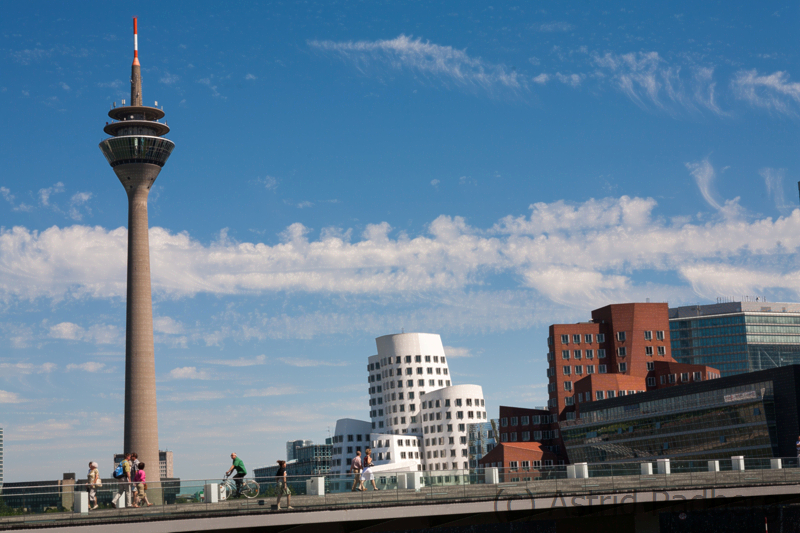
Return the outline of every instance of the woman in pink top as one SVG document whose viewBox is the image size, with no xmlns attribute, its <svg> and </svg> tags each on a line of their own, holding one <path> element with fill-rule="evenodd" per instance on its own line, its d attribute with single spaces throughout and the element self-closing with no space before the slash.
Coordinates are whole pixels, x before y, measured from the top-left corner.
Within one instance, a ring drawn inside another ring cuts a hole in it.
<svg viewBox="0 0 800 533">
<path fill-rule="evenodd" d="M 138 466 L 138 470 L 134 479 L 134 483 L 136 483 L 137 492 L 139 500 L 138 503 L 141 504 L 145 504 L 148 506 L 154 505 L 148 501 L 145 490 L 146 488 L 146 482 L 145 463 L 140 462 Z M 136 507 L 137 505 L 133 505 Z"/>
</svg>

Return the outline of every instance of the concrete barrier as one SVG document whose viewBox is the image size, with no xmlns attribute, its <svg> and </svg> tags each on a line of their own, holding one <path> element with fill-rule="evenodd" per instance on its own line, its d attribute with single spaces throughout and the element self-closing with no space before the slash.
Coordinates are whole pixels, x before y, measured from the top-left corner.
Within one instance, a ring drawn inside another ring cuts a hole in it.
<svg viewBox="0 0 800 533">
<path fill-rule="evenodd" d="M 220 488 L 218 483 L 204 484 L 204 503 L 218 503 L 220 494 Z"/>
<path fill-rule="evenodd" d="M 74 493 L 73 512 L 83 514 L 88 514 L 89 510 L 88 505 L 88 493 L 84 491 L 78 491 Z"/>
</svg>

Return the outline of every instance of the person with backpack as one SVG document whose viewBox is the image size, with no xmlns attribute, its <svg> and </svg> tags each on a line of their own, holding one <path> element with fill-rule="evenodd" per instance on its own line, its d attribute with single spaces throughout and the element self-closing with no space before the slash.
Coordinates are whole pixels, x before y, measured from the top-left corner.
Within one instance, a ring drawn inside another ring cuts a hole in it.
<svg viewBox="0 0 800 533">
<path fill-rule="evenodd" d="M 131 457 L 131 453 L 127 452 L 123 461 L 118 464 L 112 476 L 118 481 L 118 489 L 112 501 L 115 506 L 120 497 L 126 497 L 126 506 L 131 506 L 132 502 L 131 475 L 130 477 L 131 465 L 130 461 Z"/>
</svg>

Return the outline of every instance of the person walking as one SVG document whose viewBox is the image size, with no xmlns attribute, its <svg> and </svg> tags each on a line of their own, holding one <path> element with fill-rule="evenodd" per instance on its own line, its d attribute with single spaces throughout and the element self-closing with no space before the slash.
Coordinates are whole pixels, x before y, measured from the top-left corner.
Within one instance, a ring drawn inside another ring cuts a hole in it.
<svg viewBox="0 0 800 533">
<path fill-rule="evenodd" d="M 135 481 L 138 472 L 139 464 L 138 455 L 136 452 L 132 452 L 130 461 L 131 465 L 131 480 L 133 481 L 132 486 L 132 498 L 135 506 L 138 505 L 139 498 L 137 492 L 137 485 Z"/>
<path fill-rule="evenodd" d="M 96 462 L 89 462 L 89 470 L 87 478 L 87 486 L 89 505 L 89 509 L 98 509 L 97 494 L 97 489 L 103 484 L 99 474 L 98 465 Z"/>
<path fill-rule="evenodd" d="M 139 504 L 149 506 L 147 507 L 154 505 L 148 501 L 146 494 L 146 480 L 145 463 L 141 462 L 138 465 L 138 469 L 135 475 L 134 482 L 136 485 Z"/>
<path fill-rule="evenodd" d="M 115 506 L 120 497 L 124 497 L 126 498 L 125 502 L 126 506 L 131 506 L 132 502 L 131 475 L 131 465 L 130 461 L 131 457 L 131 453 L 127 452 L 124 457 L 126 457 L 119 463 L 122 468 L 122 477 L 118 479 L 118 489 L 112 501 Z"/>
<path fill-rule="evenodd" d="M 796 442 L 797 458 L 800 459 L 800 437 L 799 435 Z"/>
<path fill-rule="evenodd" d="M 278 460 L 277 463 L 279 467 L 276 473 L 276 479 L 278 491 L 277 502 L 277 510 L 281 510 L 281 505 L 280 505 L 282 497 L 285 494 L 287 498 L 287 509 L 294 509 L 291 505 L 291 493 L 288 487 L 287 481 L 286 462 L 282 460 Z"/>
<path fill-rule="evenodd" d="M 361 451 L 357 449 L 356 453 L 356 457 L 352 459 L 350 472 L 354 474 L 354 478 L 352 487 L 351 492 L 359 491 L 363 491 L 365 489 L 362 487 L 361 476 L 362 463 L 361 456 Z"/>
<path fill-rule="evenodd" d="M 235 480 L 237 488 L 236 492 L 235 497 L 239 497 L 241 494 L 243 483 L 243 479 L 247 473 L 247 471 L 243 462 L 240 458 L 238 458 L 236 453 L 231 453 L 232 465 L 230 469 L 225 473 L 226 477 L 230 475 L 234 468 L 237 472 L 233 479 Z"/>
<path fill-rule="evenodd" d="M 362 491 L 365 482 L 371 482 L 374 491 L 379 491 L 375 483 L 374 476 L 371 469 L 373 465 L 373 462 L 370 448 L 366 448 L 365 452 L 365 456 L 363 462 L 363 467 L 361 479 L 362 487 Z"/>
</svg>

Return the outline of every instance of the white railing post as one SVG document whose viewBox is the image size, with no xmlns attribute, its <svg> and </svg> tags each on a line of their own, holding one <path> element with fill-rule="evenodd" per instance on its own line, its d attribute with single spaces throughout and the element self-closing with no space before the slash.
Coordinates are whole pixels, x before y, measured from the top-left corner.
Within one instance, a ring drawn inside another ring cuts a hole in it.
<svg viewBox="0 0 800 533">
<path fill-rule="evenodd" d="M 88 493 L 85 491 L 77 491 L 74 493 L 73 512 L 83 514 L 88 514 L 89 511 L 88 506 Z"/>
<path fill-rule="evenodd" d="M 325 477 L 312 477 L 306 481 L 306 494 L 308 495 L 325 496 Z"/>
<path fill-rule="evenodd" d="M 641 463 L 640 467 L 641 469 L 641 475 L 651 475 L 653 474 L 652 463 L 648 462 L 644 463 Z"/>
<path fill-rule="evenodd" d="M 778 458 L 776 459 L 770 459 L 770 468 L 773 469 L 782 469 L 782 459 Z"/>
<path fill-rule="evenodd" d="M 423 474 L 419 471 L 407 473 L 405 477 L 406 481 L 406 488 L 410 490 L 414 490 L 419 492 L 422 487 L 423 483 Z"/>
<path fill-rule="evenodd" d="M 209 483 L 204 485 L 204 503 L 219 503 L 220 488 L 218 483 Z"/>
<path fill-rule="evenodd" d="M 708 471 L 711 472 L 718 472 L 719 470 L 719 461 L 717 460 L 709 460 L 708 463 Z"/>
<path fill-rule="evenodd" d="M 663 475 L 670 475 L 670 459 L 657 459 L 658 474 Z"/>
<path fill-rule="evenodd" d="M 574 479 L 576 478 L 576 474 L 575 465 L 568 465 L 566 466 L 567 478 L 570 479 Z"/>
<path fill-rule="evenodd" d="M 490 467 L 484 469 L 485 475 L 485 481 L 484 479 L 485 484 L 499 484 L 499 472 L 497 467 Z"/>
<path fill-rule="evenodd" d="M 732 470 L 741 471 L 745 471 L 744 456 L 731 456 L 732 466 Z"/>
<path fill-rule="evenodd" d="M 581 463 L 577 463 L 575 466 L 575 477 L 584 479 L 589 477 L 588 470 L 588 463 L 585 462 Z"/>
</svg>

